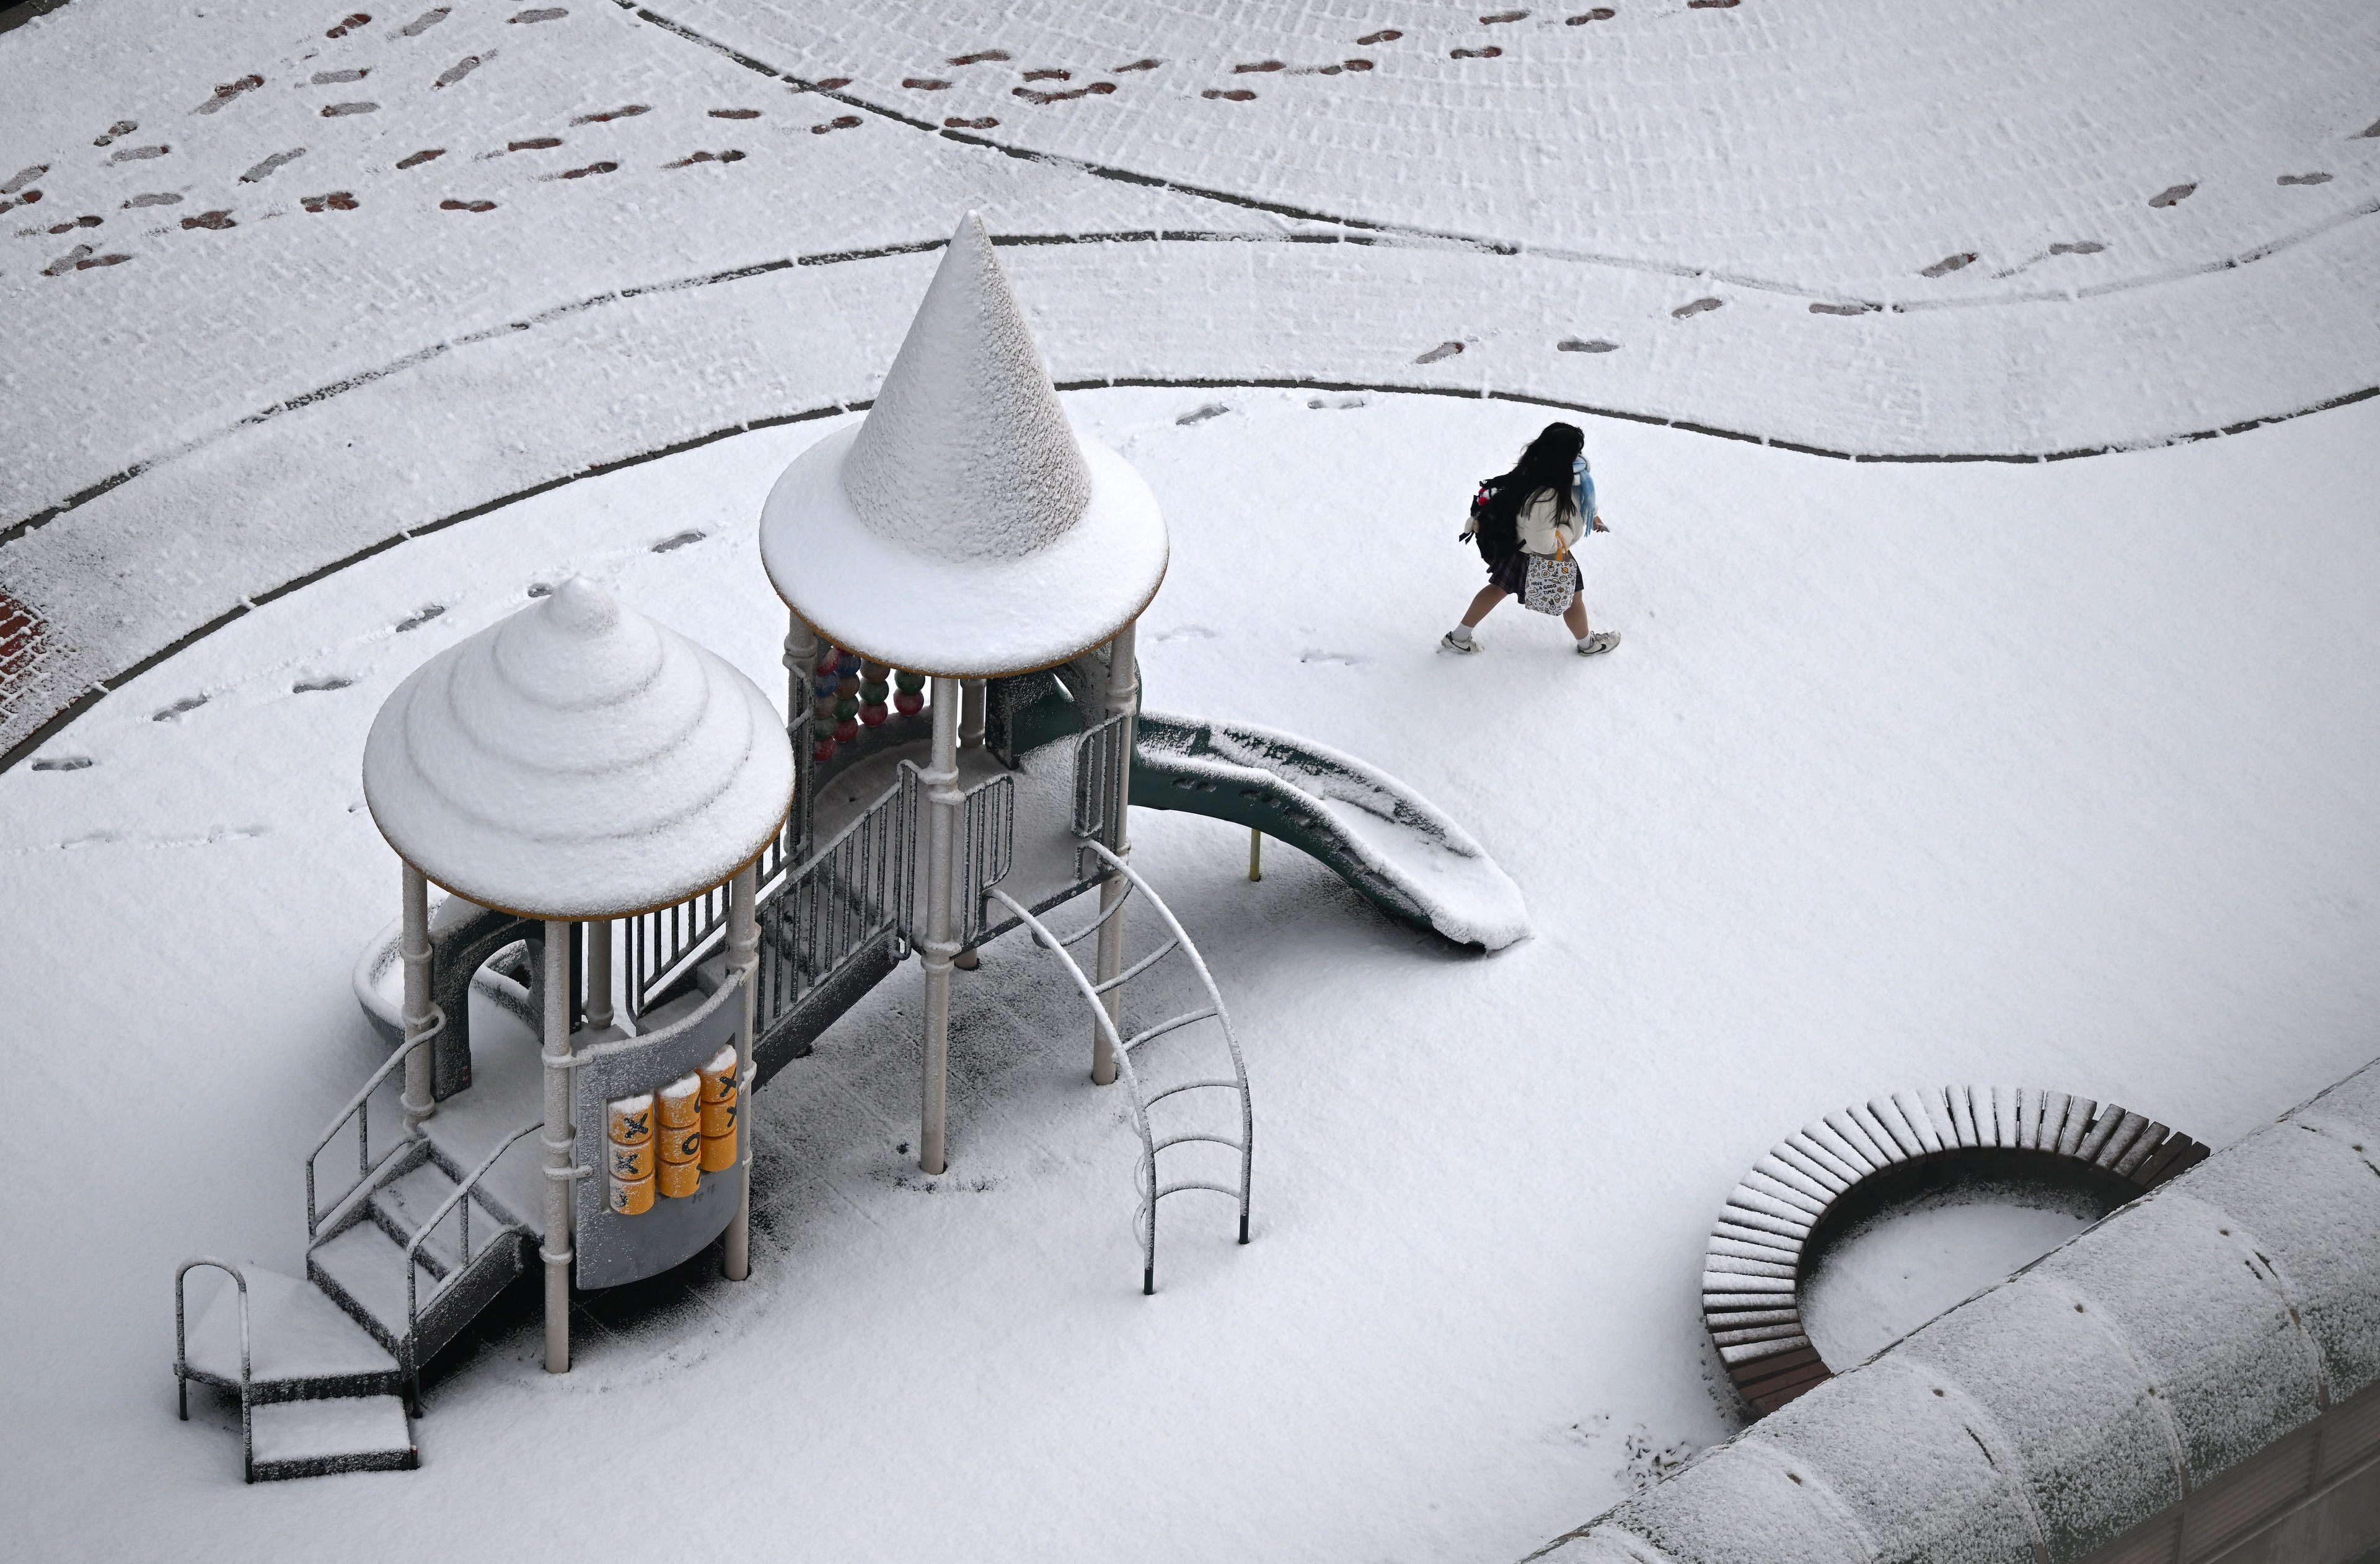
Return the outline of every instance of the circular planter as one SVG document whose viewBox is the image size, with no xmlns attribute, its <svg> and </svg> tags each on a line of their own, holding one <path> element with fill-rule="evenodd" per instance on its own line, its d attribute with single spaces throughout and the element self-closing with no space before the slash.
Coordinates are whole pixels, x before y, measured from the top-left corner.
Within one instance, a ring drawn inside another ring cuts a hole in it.
<svg viewBox="0 0 2380 1564">
<path fill-rule="evenodd" d="M 1703 1286 L 1704 1318 L 1732 1381 L 1756 1417 L 1775 1410 L 1833 1375 L 1803 1328 L 1800 1292 L 1812 1265 L 1831 1241 L 1857 1222 L 1924 1189 L 2017 1176 L 2082 1187 L 2111 1210 L 2207 1157 L 2206 1146 L 2117 1105 L 2032 1088 L 1957 1086 L 1901 1091 L 1828 1115 L 1772 1148 L 1731 1193 L 1707 1243 Z"/>
</svg>

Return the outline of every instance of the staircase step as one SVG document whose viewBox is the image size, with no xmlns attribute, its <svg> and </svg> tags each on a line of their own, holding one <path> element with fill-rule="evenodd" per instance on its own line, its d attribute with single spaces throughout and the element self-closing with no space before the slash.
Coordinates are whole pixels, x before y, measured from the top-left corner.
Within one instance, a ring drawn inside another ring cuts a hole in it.
<svg viewBox="0 0 2380 1564">
<path fill-rule="evenodd" d="M 288 1401 L 252 1409 L 254 1475 L 257 1480 L 273 1480 L 351 1472 L 412 1469 L 419 1460 L 403 1401 L 393 1394 Z"/>
<path fill-rule="evenodd" d="M 394 1351 L 409 1330 L 405 1255 L 396 1242 L 372 1221 L 359 1221 L 314 1249 L 308 1259 L 318 1284 L 368 1315 L 368 1323 L 383 1346 Z M 440 1279 L 428 1267 L 415 1263 L 416 1298 L 425 1313 Z"/>
<path fill-rule="evenodd" d="M 426 1161 L 384 1184 L 372 1197 L 373 1208 L 384 1220 L 408 1235 L 420 1231 L 457 1186 L 456 1181 L 434 1163 Z M 421 1254 L 441 1277 L 461 1268 L 462 1211 L 451 1211 L 423 1246 Z M 476 1192 L 468 1200 L 472 1251 L 475 1255 L 506 1231 L 508 1225 L 480 1200 Z"/>
<path fill-rule="evenodd" d="M 260 1396 L 277 1399 L 294 1395 L 391 1390 L 396 1387 L 397 1364 L 388 1352 L 311 1282 L 246 1262 L 240 1267 L 249 1284 L 251 1381 Z M 235 1388 L 240 1378 L 239 1291 L 225 1277 L 219 1292 L 194 1315 L 187 1328 L 185 1355 L 193 1376 Z"/>
</svg>

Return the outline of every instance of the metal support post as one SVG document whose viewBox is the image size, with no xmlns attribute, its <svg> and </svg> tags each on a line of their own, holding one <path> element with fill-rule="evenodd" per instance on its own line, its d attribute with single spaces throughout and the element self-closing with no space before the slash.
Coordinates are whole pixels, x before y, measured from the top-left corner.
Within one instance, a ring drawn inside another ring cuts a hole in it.
<svg viewBox="0 0 2380 1564">
<path fill-rule="evenodd" d="M 610 919 L 592 919 L 585 924 L 587 995 L 584 1008 L 587 1027 L 592 1032 L 610 1028 L 614 1019 L 613 987 L 613 925 Z"/>
<path fill-rule="evenodd" d="M 812 729 L 814 701 L 813 678 L 819 646 L 816 635 L 798 616 L 788 613 L 788 629 L 783 641 L 783 661 L 787 673 L 786 730 L 794 751 L 795 784 L 793 805 L 784 830 L 783 849 L 787 864 L 793 864 L 808 840 L 813 816 L 814 742 Z"/>
<path fill-rule="evenodd" d="M 951 972 L 958 951 L 955 859 L 962 794 L 958 788 L 957 737 L 961 689 L 959 680 L 936 676 L 931 694 L 932 739 L 929 764 L 921 773 L 929 818 L 927 824 L 925 939 L 919 945 L 926 981 L 918 1168 L 929 1175 L 944 1172 Z"/>
<path fill-rule="evenodd" d="M 726 1231 L 722 1253 L 722 1273 L 729 1280 L 744 1280 L 749 1277 L 749 1229 L 756 1121 L 754 1101 L 755 1068 L 756 977 L 759 938 L 757 918 L 758 860 L 740 870 L 731 882 L 726 939 L 727 970 L 731 980 L 739 986 L 737 1034 L 739 1158 L 745 1175 L 738 1207 Z"/>
<path fill-rule="evenodd" d="M 571 923 L 549 920 L 544 923 L 543 981 L 544 1148 L 546 1153 L 546 1209 L 540 1257 L 545 1267 L 545 1366 L 549 1373 L 566 1373 L 570 1366 L 569 1318 L 572 1255 L 570 1227 L 571 1184 L 575 1175 L 575 1134 L 571 1121 L 570 1085 L 572 996 L 570 990 Z"/>
<path fill-rule="evenodd" d="M 1248 878 L 1252 881 L 1261 881 L 1261 844 L 1263 837 L 1260 828 L 1251 827 Z"/>
<path fill-rule="evenodd" d="M 981 679 L 963 681 L 963 700 L 958 746 L 965 749 L 977 749 L 984 746 L 988 707 L 988 681 Z"/>
<path fill-rule="evenodd" d="M 1122 713 L 1136 713 L 1138 693 L 1135 665 L 1136 624 L 1127 624 L 1109 644 L 1108 673 L 1098 716 L 1102 720 Z M 1099 996 L 1111 1025 L 1094 1029 L 1092 1080 L 1097 1085 L 1111 1085 L 1118 1074 L 1111 1037 L 1120 1036 L 1123 1020 L 1122 991 L 1120 986 Z M 1118 795 L 1108 802 L 1110 846 L 1119 858 L 1129 858 L 1128 825 L 1129 760 L 1135 736 L 1136 721 L 1128 716 L 1118 735 L 1125 756 Z M 1098 937 L 1096 982 L 1105 983 L 1118 976 L 1123 969 L 1124 915 L 1106 918 Z M 1100 913 L 1105 915 L 1129 892 L 1129 884 L 1123 873 L 1111 872 L 1100 882 Z"/>
<path fill-rule="evenodd" d="M 401 1020 L 406 1044 L 410 1048 L 436 1029 L 437 1013 L 431 1000 L 431 952 L 430 940 L 426 878 L 408 863 L 402 871 L 402 930 L 400 949 L 404 970 Z M 421 1123 L 437 1111 L 433 1093 L 433 1061 L 431 1047 L 413 1047 L 405 1062 L 402 1103 L 408 1135 L 419 1135 Z"/>
</svg>

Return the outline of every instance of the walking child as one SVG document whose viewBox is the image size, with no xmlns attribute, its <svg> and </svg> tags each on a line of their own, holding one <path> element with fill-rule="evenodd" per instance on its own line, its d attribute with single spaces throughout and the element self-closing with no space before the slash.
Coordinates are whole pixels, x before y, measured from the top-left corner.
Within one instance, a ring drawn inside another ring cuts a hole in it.
<svg viewBox="0 0 2380 1564">
<path fill-rule="evenodd" d="M 1617 631 L 1591 632 L 1584 602 L 1582 577 L 1571 550 L 1585 530 L 1609 531 L 1597 508 L 1595 486 L 1584 455 L 1584 432 L 1575 425 L 1551 422 L 1527 446 L 1511 471 L 1481 483 L 1461 538 L 1475 540 L 1488 567 L 1488 582 L 1474 598 L 1460 624 L 1441 637 L 1440 649 L 1467 655 L 1479 649 L 1472 630 L 1507 596 L 1520 596 L 1532 610 L 1560 614 L 1582 657 L 1606 653 L 1620 642 Z"/>
</svg>

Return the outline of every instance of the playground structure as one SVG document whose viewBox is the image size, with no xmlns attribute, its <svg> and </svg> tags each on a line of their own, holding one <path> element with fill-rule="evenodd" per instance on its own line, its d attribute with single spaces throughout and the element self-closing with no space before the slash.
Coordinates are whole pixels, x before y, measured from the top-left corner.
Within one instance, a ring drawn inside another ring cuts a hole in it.
<svg viewBox="0 0 2380 1564">
<path fill-rule="evenodd" d="M 1157 501 L 1124 460 L 1071 429 L 987 235 L 972 213 L 959 227 L 867 418 L 816 443 L 781 477 L 761 515 L 762 563 L 789 612 L 786 716 L 719 659 L 578 579 L 433 658 L 390 696 L 365 747 L 367 803 L 402 864 L 403 913 L 357 964 L 358 1000 L 392 1050 L 308 1154 L 306 1279 L 225 1260 L 192 1259 L 176 1275 L 176 1376 L 237 1395 L 249 1480 L 414 1466 L 422 1367 L 536 1258 L 543 1266 L 546 1368 L 568 1370 L 570 1293 L 658 1276 L 719 1243 L 729 1279 L 747 1277 L 753 1095 L 915 952 L 924 978 L 917 1167 L 945 1171 L 951 977 L 988 941 L 1022 927 L 1049 954 L 1089 1011 L 1092 1080 L 1125 1084 L 1137 1138 L 1142 1291 L 1155 1291 L 1159 1205 L 1177 1192 L 1227 1195 L 1248 1241 L 1255 1122 L 1245 1059 L 1223 997 L 1188 932 L 1130 861 L 1129 805 L 1208 813 L 1300 846 L 1392 915 L 1460 943 L 1499 949 L 1528 931 L 1517 889 L 1461 830 L 1400 784 L 1347 757 L 1271 732 L 1143 710 L 1134 627 L 1163 578 L 1168 545 Z M 536 1029 L 542 1051 L 473 1043 L 473 996 Z M 317 1168 L 352 1134 L 354 1180 L 325 1195 Z M 230 1278 L 191 1318 L 185 1279 L 203 1267 Z M 1097 913 L 1068 933 L 1047 919 L 1094 891 Z M 371 1113 L 394 1093 L 403 1132 L 373 1142 Z M 1132 957 L 1127 909 L 1139 903 L 1156 940 Z"/>
</svg>

